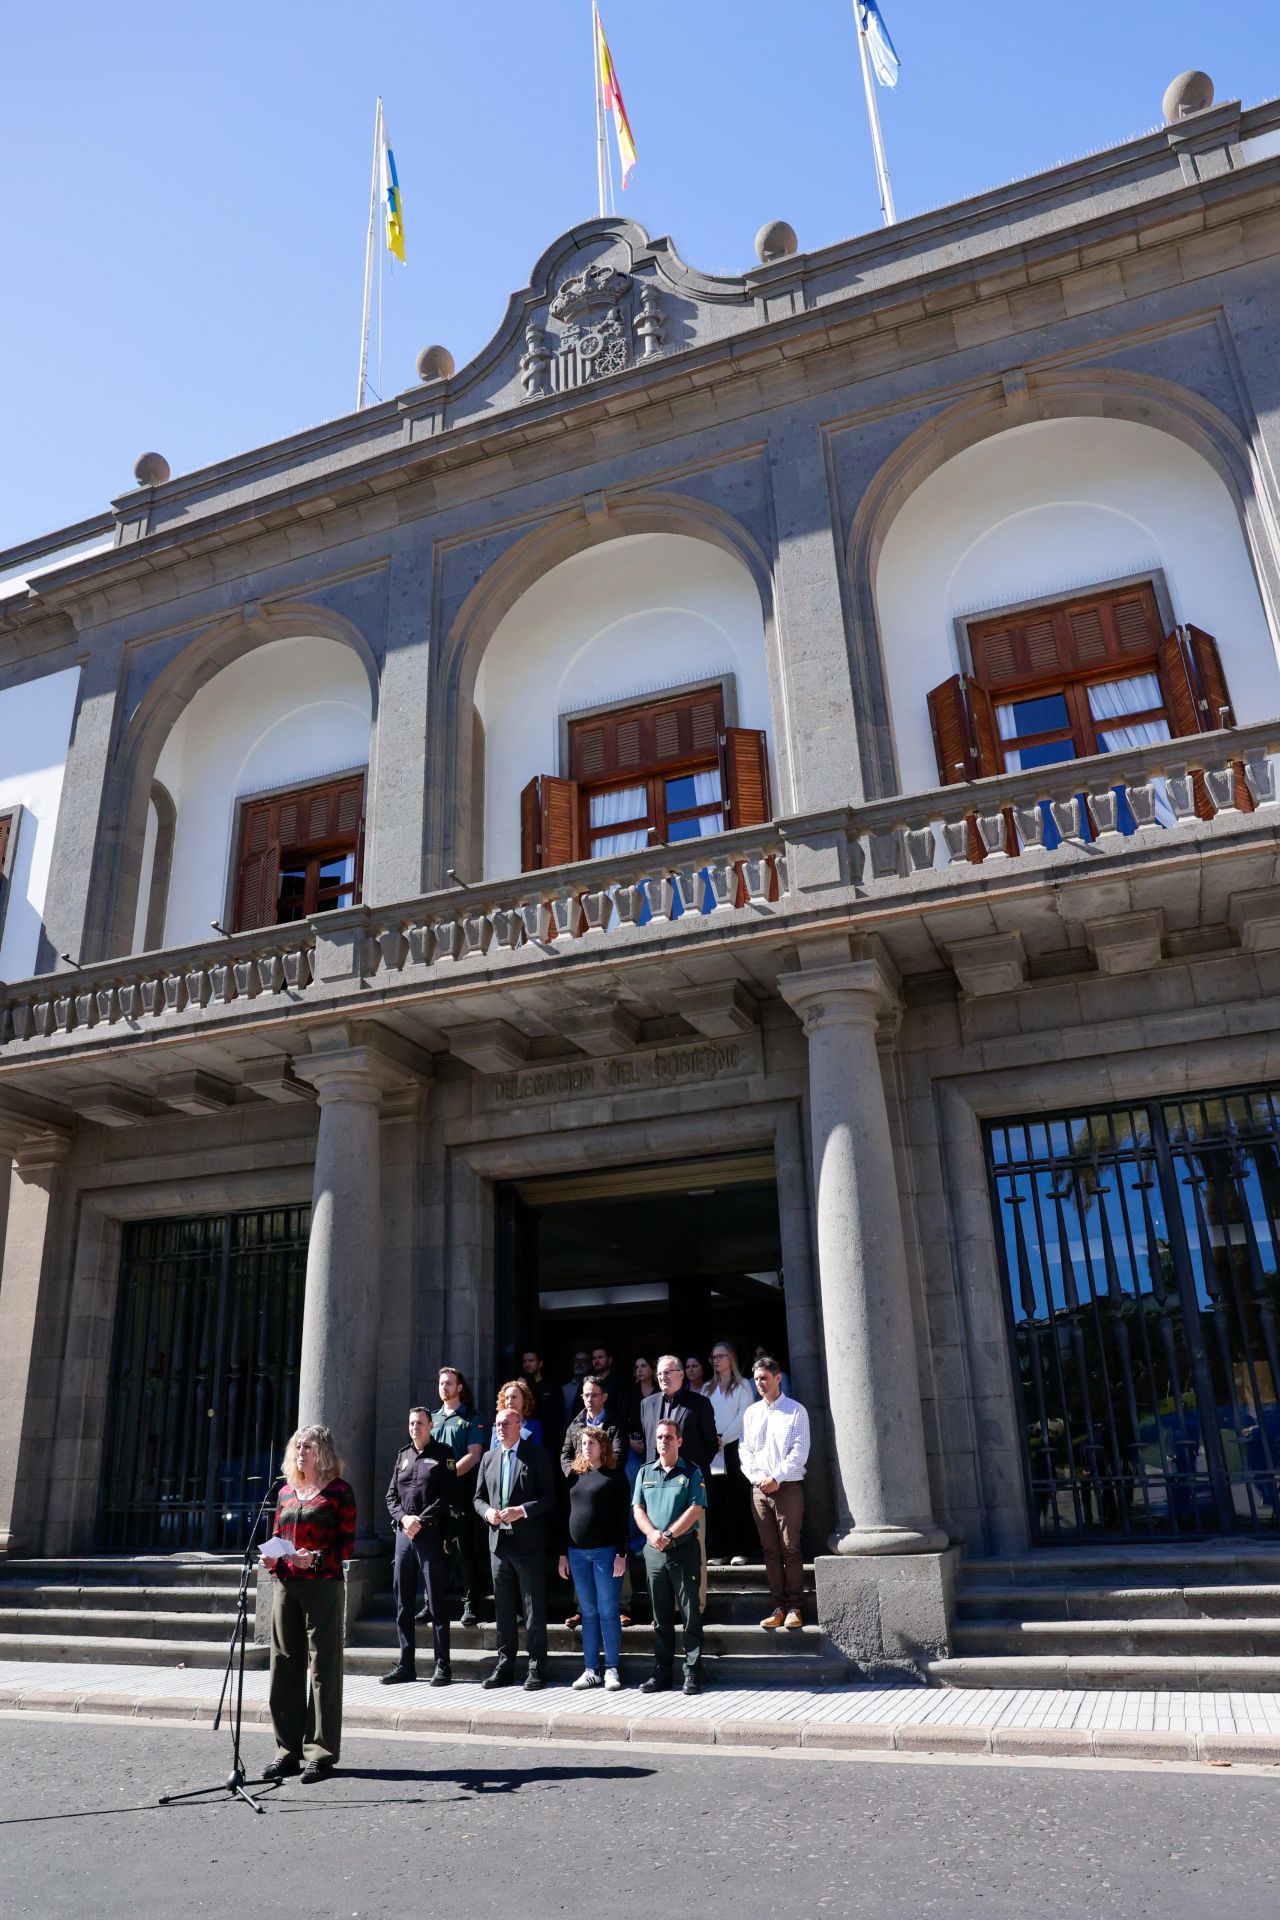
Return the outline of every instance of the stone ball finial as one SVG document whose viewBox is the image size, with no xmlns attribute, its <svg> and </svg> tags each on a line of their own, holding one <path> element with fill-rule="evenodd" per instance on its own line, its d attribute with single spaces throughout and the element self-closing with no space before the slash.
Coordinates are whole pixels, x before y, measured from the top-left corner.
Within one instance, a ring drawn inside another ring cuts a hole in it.
<svg viewBox="0 0 1280 1920">
<path fill-rule="evenodd" d="M 169 480 L 171 470 L 168 462 L 163 455 L 155 452 L 145 452 L 135 461 L 134 472 L 135 478 L 141 487 L 153 487 L 161 485 Z"/>
<path fill-rule="evenodd" d="M 1179 74 L 1170 84 L 1163 95 L 1162 110 L 1166 123 L 1173 125 L 1188 117 L 1212 107 L 1214 97 L 1214 84 L 1207 74 L 1198 70 L 1189 70 Z"/>
<path fill-rule="evenodd" d="M 445 346 L 431 345 L 424 348 L 417 357 L 416 368 L 420 380 L 425 383 L 433 380 L 450 378 L 456 369 L 453 354 Z"/>
<path fill-rule="evenodd" d="M 790 224 L 782 220 L 774 220 L 766 223 L 760 228 L 755 241 L 756 258 L 763 264 L 769 264 L 795 254 L 798 249 L 797 235 Z"/>
</svg>

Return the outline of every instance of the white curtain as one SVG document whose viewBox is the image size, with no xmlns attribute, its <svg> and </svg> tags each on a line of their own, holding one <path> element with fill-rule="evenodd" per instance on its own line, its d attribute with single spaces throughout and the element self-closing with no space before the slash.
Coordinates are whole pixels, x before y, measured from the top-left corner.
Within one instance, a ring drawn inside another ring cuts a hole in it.
<svg viewBox="0 0 1280 1920">
<path fill-rule="evenodd" d="M 1163 697 L 1157 677 L 1151 673 L 1113 682 L 1090 685 L 1088 693 L 1091 716 L 1095 722 L 1121 720 L 1127 715 L 1163 705 Z M 1149 720 L 1126 726 L 1108 726 L 1097 733 L 1103 752 L 1119 751 L 1167 741 L 1172 736 L 1165 720 Z"/>
<path fill-rule="evenodd" d="M 721 800 L 722 794 L 720 773 L 718 769 L 693 774 L 695 805 L 706 806 Z M 723 811 L 702 815 L 697 822 L 700 837 L 717 834 L 723 831 Z"/>
<path fill-rule="evenodd" d="M 1012 705 L 997 705 L 995 710 L 999 735 L 1002 744 L 1017 738 L 1017 722 L 1016 707 Z M 1020 751 L 1005 746 L 1003 755 L 1006 772 L 1021 771 L 1022 767 Z"/>
<path fill-rule="evenodd" d="M 597 829 L 610 826 L 620 821 L 646 815 L 648 810 L 647 787 L 639 786 L 593 794 L 589 801 L 589 821 L 591 832 L 591 857 L 602 857 L 626 854 L 644 850 L 649 844 L 647 827 L 632 828 L 622 832 L 597 836 Z"/>
</svg>

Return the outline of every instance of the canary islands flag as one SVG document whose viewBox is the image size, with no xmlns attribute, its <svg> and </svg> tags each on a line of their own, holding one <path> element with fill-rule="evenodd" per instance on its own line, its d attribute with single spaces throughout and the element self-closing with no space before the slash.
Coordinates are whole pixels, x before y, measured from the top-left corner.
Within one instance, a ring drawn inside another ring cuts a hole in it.
<svg viewBox="0 0 1280 1920">
<path fill-rule="evenodd" d="M 889 88 L 896 87 L 900 68 L 900 62 L 876 0 L 859 0 L 860 23 L 865 34 L 875 76 L 880 85 Z"/>
<path fill-rule="evenodd" d="M 622 187 L 627 189 L 638 158 L 621 92 L 598 10 L 596 14 L 599 66 L 603 108 L 613 113 L 615 129 L 622 171 Z"/>
<path fill-rule="evenodd" d="M 402 202 L 394 156 L 383 125 L 381 137 L 381 185 L 385 222 L 386 244 L 388 250 L 403 263 L 406 259 Z"/>
</svg>

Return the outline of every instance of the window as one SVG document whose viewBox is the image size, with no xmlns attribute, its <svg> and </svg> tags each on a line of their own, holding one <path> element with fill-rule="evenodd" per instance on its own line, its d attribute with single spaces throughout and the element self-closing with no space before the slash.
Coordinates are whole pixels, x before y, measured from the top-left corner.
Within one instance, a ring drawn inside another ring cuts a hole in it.
<svg viewBox="0 0 1280 1920">
<path fill-rule="evenodd" d="M 291 922 L 359 902 L 365 776 L 361 773 L 335 781 L 245 803 L 241 813 L 234 931 Z"/>
<path fill-rule="evenodd" d="M 8 908 L 12 874 L 16 856 L 23 808 L 19 804 L 0 813 L 0 929 L 2 931 Z"/>
<path fill-rule="evenodd" d="M 720 833 L 730 827 L 763 824 L 770 816 L 766 741 L 762 731 L 724 727 L 722 694 L 717 687 L 649 704 L 626 706 L 569 723 L 569 777 L 545 775 L 532 780 L 522 793 L 522 864 L 526 870 L 584 859 L 623 855 Z"/>
</svg>

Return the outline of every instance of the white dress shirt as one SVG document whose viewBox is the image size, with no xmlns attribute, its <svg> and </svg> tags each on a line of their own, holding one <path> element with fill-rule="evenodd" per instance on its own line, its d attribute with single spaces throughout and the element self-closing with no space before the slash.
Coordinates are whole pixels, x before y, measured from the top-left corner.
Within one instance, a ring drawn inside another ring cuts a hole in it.
<svg viewBox="0 0 1280 1920">
<path fill-rule="evenodd" d="M 743 1380 L 724 1393 L 718 1382 L 707 1394 L 713 1411 L 720 1447 L 710 1466 L 713 1474 L 725 1473 L 724 1445 L 741 1441 L 745 1411 L 753 1404 L 754 1394 L 751 1384 Z"/>
<path fill-rule="evenodd" d="M 768 1479 L 782 1483 L 803 1480 L 810 1446 L 809 1420 L 805 1407 L 781 1392 L 775 1401 L 756 1400 L 745 1412 L 738 1460 L 743 1473 L 754 1486 Z"/>
</svg>

